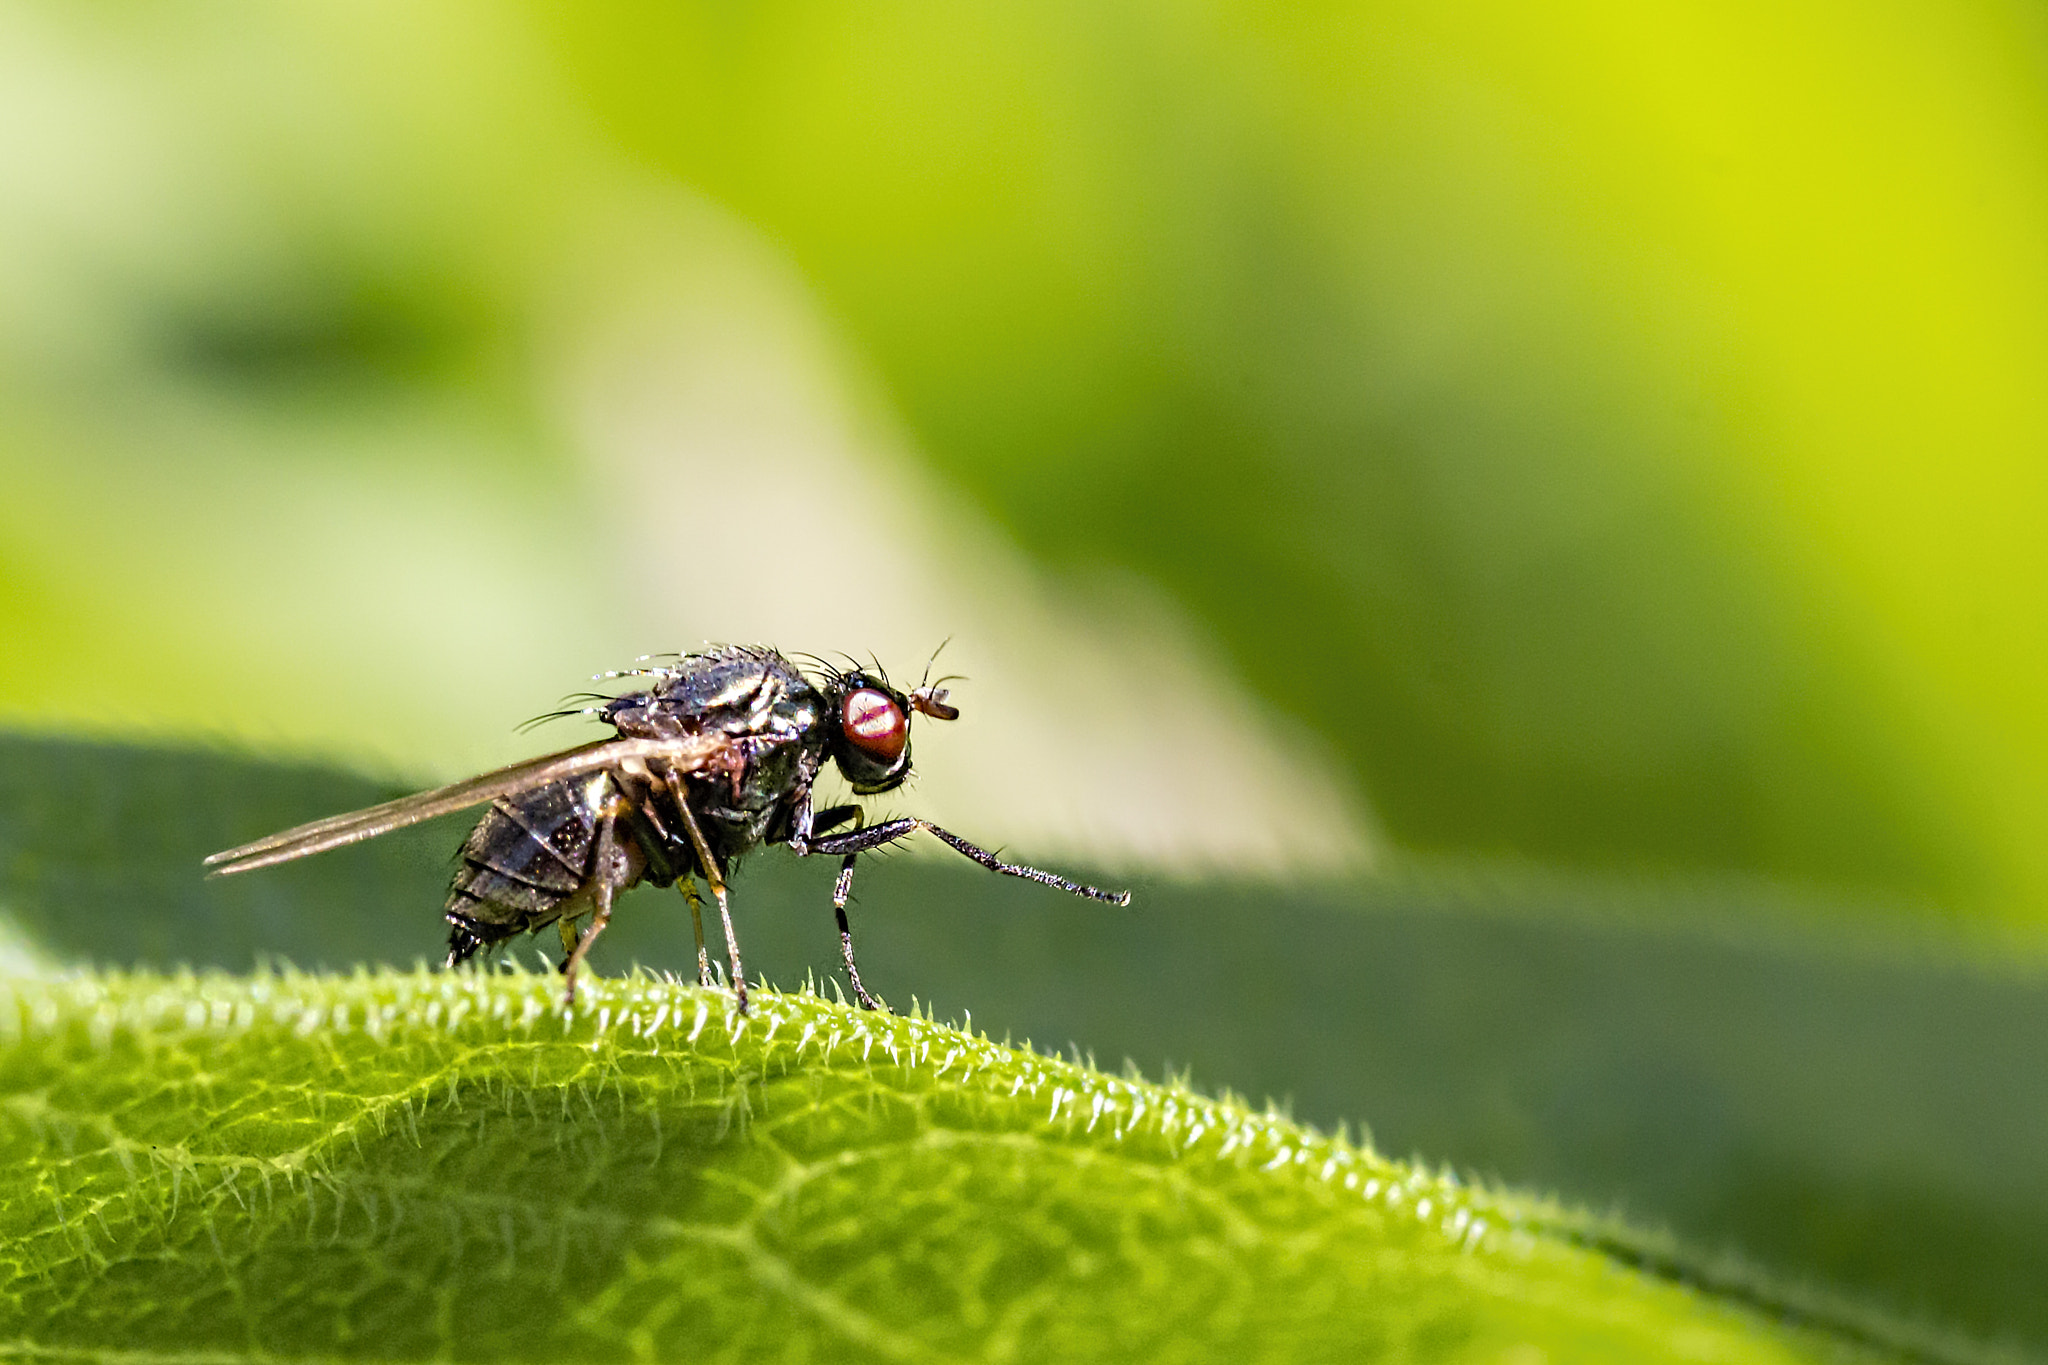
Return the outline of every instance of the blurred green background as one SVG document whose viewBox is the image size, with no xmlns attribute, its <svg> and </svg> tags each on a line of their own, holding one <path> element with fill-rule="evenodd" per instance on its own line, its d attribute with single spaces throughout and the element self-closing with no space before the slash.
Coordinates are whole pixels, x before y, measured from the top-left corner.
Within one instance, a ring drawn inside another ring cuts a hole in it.
<svg viewBox="0 0 2048 1365">
<path fill-rule="evenodd" d="M 921 737 L 915 808 L 1021 852 L 1139 880 L 1155 910 L 1090 951 L 1110 974 L 1082 993 L 1058 970 L 1072 915 L 905 859 L 895 884 L 1001 905 L 1014 971 L 904 934 L 889 979 L 977 1011 L 997 992 L 1022 1030 L 1297 1098 L 1313 1119 L 1365 1121 L 1399 1149 L 1559 1190 L 1974 1335 L 2047 1346 L 2048 1138 L 2048 707 L 2048 13 L 2031 4 L 1104 5 L 4 4 L 0 3 L 0 708 L 10 739 L 1 890 L 34 954 L 246 962 L 263 944 L 332 962 L 432 953 L 438 870 L 309 872 L 304 895 L 416 898 L 418 934 L 386 948 L 287 928 L 312 902 L 166 913 L 160 938 L 52 920 L 175 890 L 190 842 L 239 839 L 376 787 L 331 774 L 302 789 L 197 754 L 204 743 L 423 783 L 584 736 L 512 729 L 598 669 L 716 637 L 876 653 L 909 673 L 948 635 L 966 721 Z M 202 791 L 219 817 L 152 842 L 119 773 L 156 764 L 150 792 Z M 1531 1015 L 1573 1018 L 1534 1056 Z M 1852 1104 L 1817 1078 L 1869 1075 Z"/>
</svg>

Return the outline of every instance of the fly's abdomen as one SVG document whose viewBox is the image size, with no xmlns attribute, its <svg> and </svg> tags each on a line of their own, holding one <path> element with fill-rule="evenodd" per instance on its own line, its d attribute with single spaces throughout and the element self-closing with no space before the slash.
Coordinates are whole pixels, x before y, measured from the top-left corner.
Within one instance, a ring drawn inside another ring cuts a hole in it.
<svg viewBox="0 0 2048 1365">
<path fill-rule="evenodd" d="M 551 924 L 570 910 L 570 903 L 589 891 L 594 871 L 596 832 L 603 808 L 616 797 L 612 779 L 605 775 L 554 783 L 494 802 L 464 843 L 445 910 L 450 927 L 450 964 L 464 960 L 483 947 Z"/>
</svg>

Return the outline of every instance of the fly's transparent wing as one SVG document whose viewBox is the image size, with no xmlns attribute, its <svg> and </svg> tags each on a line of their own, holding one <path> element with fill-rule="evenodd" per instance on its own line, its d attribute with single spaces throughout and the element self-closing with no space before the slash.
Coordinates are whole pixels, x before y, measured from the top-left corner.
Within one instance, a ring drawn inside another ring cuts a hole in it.
<svg viewBox="0 0 2048 1365">
<path fill-rule="evenodd" d="M 324 818 L 212 855 L 203 861 L 213 877 L 259 869 L 367 839 L 471 806 L 513 795 L 562 780 L 637 762 L 687 773 L 701 771 L 728 752 L 731 744 L 721 736 L 695 736 L 678 738 L 605 740 L 525 761 L 443 787 L 349 813 Z"/>
</svg>

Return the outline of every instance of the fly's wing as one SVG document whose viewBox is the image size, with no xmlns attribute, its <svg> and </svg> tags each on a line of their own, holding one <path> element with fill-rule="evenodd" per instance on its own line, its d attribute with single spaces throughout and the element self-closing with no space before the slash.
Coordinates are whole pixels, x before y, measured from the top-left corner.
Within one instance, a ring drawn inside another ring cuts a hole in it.
<svg viewBox="0 0 2048 1365">
<path fill-rule="evenodd" d="M 317 820 L 208 857 L 203 861 L 212 876 L 223 876 L 274 865 L 373 837 L 474 805 L 527 791 L 547 784 L 636 762 L 687 772 L 703 771 L 731 749 L 730 741 L 716 735 L 657 739 L 611 739 L 532 759 L 446 786 L 361 810 Z"/>
</svg>

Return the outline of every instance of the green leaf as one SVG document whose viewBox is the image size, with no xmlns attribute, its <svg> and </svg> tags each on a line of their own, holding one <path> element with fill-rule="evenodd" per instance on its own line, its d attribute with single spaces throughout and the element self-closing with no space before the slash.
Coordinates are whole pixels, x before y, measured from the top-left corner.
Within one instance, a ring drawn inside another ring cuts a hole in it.
<svg viewBox="0 0 2048 1365">
<path fill-rule="evenodd" d="M 1665 1258 L 1640 1230 L 1665 1226 L 1690 1246 L 1738 1253 L 1754 1267 L 1729 1286 L 1811 1284 L 1983 1339 L 2048 1345 L 2037 1267 L 2048 1257 L 2048 1171 L 2035 1150 L 2048 1122 L 2048 1091 L 2034 1054 L 2048 1024 L 2048 986 L 2037 967 L 1988 967 L 1934 952 L 1931 942 L 1861 930 L 1854 948 L 1814 933 L 1815 906 L 1739 884 L 1602 883 L 1510 869 L 1457 869 L 1320 886 L 1143 884 L 1130 911 L 1109 911 L 949 863 L 902 857 L 865 869 L 853 920 L 869 982 L 900 1006 L 918 997 L 989 1029 L 1287 1102 L 1309 1123 L 1369 1122 L 1381 1148 L 1628 1214 L 1630 1256 Z M 275 827 L 383 798 L 389 789 L 350 774 L 213 753 L 0 736 L 0 906 L 13 913 L 12 941 L 43 961 L 166 969 L 180 963 L 244 972 L 266 959 L 329 967 L 436 960 L 443 944 L 438 911 L 461 822 L 443 822 L 253 876 L 203 881 L 199 857 Z M 833 969 L 838 954 L 827 899 L 834 868 L 767 851 L 741 869 L 734 895 L 749 968 L 785 983 Z M 674 894 L 635 891 L 596 950 L 599 968 L 693 967 L 688 919 Z M 526 963 L 546 943 L 514 947 Z"/>
<path fill-rule="evenodd" d="M 1460 1185 L 1237 1104 L 1103 1074 L 912 1017 L 867 1015 L 810 995 L 757 994 L 750 1018 L 726 994 L 646 977 L 595 984 L 566 1012 L 552 976 L 422 973 L 237 978 L 115 974 L 13 982 L 0 991 L 0 1240 L 7 1247 L 9 1354 L 30 1359 L 121 1358 L 637 1359 L 1511 1360 L 1818 1360 L 1877 1353 L 1612 1263 L 1540 1204 Z"/>
</svg>

